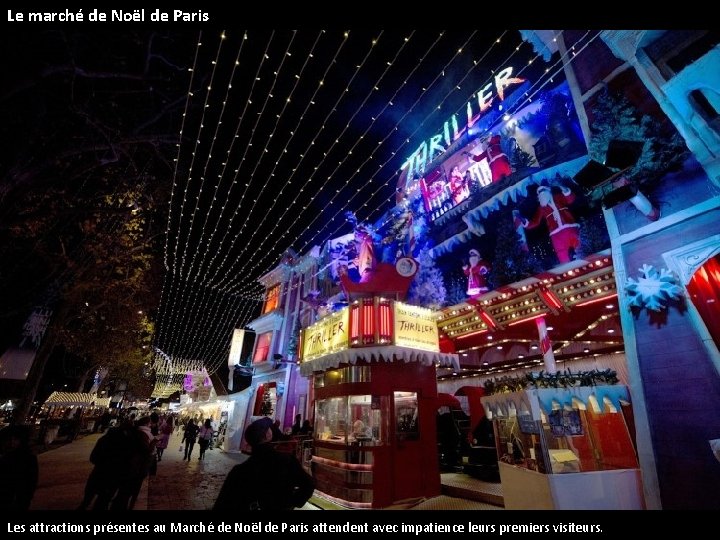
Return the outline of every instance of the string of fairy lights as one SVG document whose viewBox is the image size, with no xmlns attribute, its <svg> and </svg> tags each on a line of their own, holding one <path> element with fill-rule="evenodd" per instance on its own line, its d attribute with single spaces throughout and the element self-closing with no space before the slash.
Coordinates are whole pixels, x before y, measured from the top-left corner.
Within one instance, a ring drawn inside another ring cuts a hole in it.
<svg viewBox="0 0 720 540">
<path fill-rule="evenodd" d="M 288 180 L 284 183 L 286 188 L 290 185 L 294 176 L 311 148 L 315 143 L 320 135 L 320 132 L 317 132 L 310 141 L 305 151 L 300 154 L 300 159 L 293 168 Z M 238 260 L 245 252 L 249 243 L 258 231 L 268 215 L 270 215 L 277 202 L 277 197 L 272 201 L 274 202 L 261 221 L 250 234 L 246 245 L 238 256 Z M 360 65 L 357 65 L 350 79 L 349 84 L 353 81 L 369 57 L 382 34 L 372 40 L 372 45 L 365 55 Z M 223 268 L 227 260 L 228 255 L 231 251 L 240 235 L 249 222 L 249 217 L 254 207 L 254 205 L 247 217 L 240 230 L 240 233 L 234 237 L 229 249 L 217 269 Z M 347 92 L 343 91 L 335 102 L 330 111 L 321 123 L 320 131 L 322 131 L 328 123 L 330 117 L 337 108 Z M 246 265 L 234 272 L 234 263 L 225 274 L 226 277 L 215 286 L 221 289 L 225 279 L 235 273 L 241 274 L 245 272 Z M 308 186 L 314 179 L 314 175 L 320 167 L 317 164 L 308 178 L 302 181 Z M 274 233 L 275 227 L 264 237 L 268 239 Z M 336 142 L 334 142 L 328 151 L 322 153 L 325 158 Z M 210 279 L 213 283 L 217 275 L 217 270 Z M 350 34 L 345 33 L 343 42 L 346 42 Z M 282 220 L 282 216 L 276 221 L 276 226 Z M 321 79 L 318 88 L 323 86 L 323 79 Z M 261 249 L 264 244 L 263 240 L 257 249 Z M 292 200 L 290 207 L 294 206 L 295 200 Z M 284 188 L 281 188 L 278 196 L 282 193 Z M 299 219 L 302 214 L 302 212 L 295 218 Z M 305 187 L 301 187 L 299 191 L 304 191 Z M 310 202 L 315 199 L 312 196 Z M 319 188 L 316 193 L 320 192 Z M 280 242 L 279 238 L 276 242 Z"/>
<path fill-rule="evenodd" d="M 310 227 L 319 219 L 318 214 L 289 244 L 286 239 L 291 236 L 290 231 L 304 223 L 301 219 L 302 214 L 311 207 L 310 203 L 326 188 L 335 174 L 339 171 L 343 161 L 339 160 L 338 164 L 299 212 L 293 213 L 290 209 L 295 205 L 301 206 L 303 201 L 299 197 L 292 200 L 290 205 L 285 207 L 279 220 L 273 215 L 275 222 L 270 234 L 264 236 L 260 247 L 270 244 L 268 248 L 263 250 L 257 249 L 244 257 L 237 256 L 233 251 L 236 242 L 246 242 L 239 254 L 245 254 L 251 245 L 250 241 L 261 229 L 261 225 L 272 215 L 272 211 L 281 200 L 279 196 L 273 197 L 270 207 L 263 207 L 264 212 L 262 221 L 256 226 L 251 220 L 251 216 L 259 206 L 260 196 L 256 196 L 237 235 L 231 225 L 222 220 L 230 197 L 222 198 L 221 183 L 230 160 L 230 155 L 240 129 L 240 124 L 245 116 L 245 109 L 239 119 L 235 135 L 231 140 L 231 145 L 223 157 L 222 169 L 215 184 L 215 188 L 209 208 L 200 206 L 201 200 L 199 194 L 195 200 L 195 207 L 190 217 L 189 225 L 185 221 L 185 207 L 190 186 L 191 176 L 201 139 L 200 135 L 203 128 L 205 111 L 210 108 L 210 84 L 206 93 L 198 135 L 194 143 L 188 176 L 178 217 L 173 212 L 173 201 L 180 196 L 175 194 L 177 183 L 174 176 L 165 247 L 165 261 L 170 279 L 164 283 L 160 311 L 163 316 L 158 326 L 160 335 L 156 340 L 157 343 L 169 344 L 161 356 L 158 352 L 158 358 L 162 358 L 162 362 L 172 362 L 176 358 L 191 363 L 194 357 L 203 354 L 209 339 L 212 345 L 206 348 L 211 350 L 212 358 L 203 358 L 204 363 L 211 371 L 227 360 L 224 354 L 228 348 L 232 327 L 241 326 L 248 321 L 262 297 L 263 288 L 257 284 L 257 277 L 274 268 L 284 252 L 292 245 L 297 243 L 311 231 Z M 309 245 L 345 210 L 351 207 L 352 202 L 366 190 L 376 185 L 375 178 L 403 147 L 407 145 L 415 134 L 419 132 L 426 120 L 432 117 L 433 109 L 410 135 L 394 150 L 389 153 L 390 157 L 382 162 L 370 176 L 361 188 L 356 188 L 355 193 L 344 201 L 341 209 L 337 210 L 329 220 L 323 214 L 324 226 L 314 232 L 311 238 L 300 248 L 300 252 Z M 348 32 L 340 44 L 310 100 L 305 105 L 304 111 L 297 121 L 297 128 L 290 132 L 289 140 L 299 132 L 300 125 L 317 98 L 317 91 L 326 86 L 328 74 L 339 56 L 349 37 Z M 420 102 L 432 84 L 446 76 L 443 68 L 430 85 L 426 87 L 410 108 L 378 144 L 371 154 L 375 154 L 381 145 L 392 138 L 399 125 Z M 312 52 L 306 56 L 306 61 L 300 73 L 294 73 L 295 84 L 288 95 L 283 97 L 285 103 L 281 112 L 276 115 L 275 125 L 271 131 L 273 135 L 279 130 L 280 121 L 289 103 L 293 102 L 293 91 L 302 78 L 302 74 L 308 62 L 313 56 Z M 343 197 L 343 189 L 351 185 L 351 180 L 362 171 L 364 166 L 372 160 L 370 155 L 350 178 L 346 179 L 340 186 L 332 185 L 331 189 L 336 190 L 327 206 L 333 205 L 335 200 Z M 292 176 L 300 170 L 300 165 L 313 148 L 318 138 L 317 133 L 311 140 L 306 149 L 300 153 L 300 160 L 292 169 L 292 174 L 279 190 L 292 189 Z M 205 213 L 205 218 L 199 235 L 201 240 L 199 245 L 202 249 L 191 248 L 190 239 L 198 210 Z M 279 155 L 270 174 L 262 185 L 260 194 L 273 185 L 279 161 L 287 157 L 290 141 L 287 140 Z M 359 210 L 367 209 L 367 215 L 371 216 L 376 212 L 381 211 L 379 207 L 371 208 L 373 198 L 389 186 L 389 180 L 380 184 L 369 196 L 364 196 L 365 202 Z M 343 135 L 354 118 L 361 111 L 368 99 L 364 99 L 356 109 L 340 134 L 333 138 L 330 147 L 323 153 L 322 164 Z M 232 215 L 230 223 L 239 215 L 251 183 L 259 170 L 259 162 L 255 162 L 255 166 L 247 179 L 244 192 Z M 380 111 L 373 113 L 373 124 L 363 132 L 362 137 L 368 134 L 375 121 L 386 109 L 395 105 L 394 100 L 402 88 L 398 88 Z M 378 81 L 382 79 L 400 55 L 404 46 L 413 35 L 409 34 L 391 60 L 387 60 L 387 66 Z M 441 109 L 452 93 L 460 91 L 462 82 L 471 74 L 467 71 L 463 78 L 456 83 L 437 107 Z M 208 165 L 214 153 L 215 138 L 219 134 L 216 128 L 201 176 L 206 176 Z M 222 208 L 216 222 L 211 221 L 212 206 L 219 198 L 222 202 Z M 192 78 L 197 68 L 198 52 L 196 51 L 195 62 L 191 71 L 191 80 L 186 107 L 186 112 L 192 99 Z M 239 172 L 248 152 L 248 144 L 237 168 L 231 186 L 238 186 Z M 413 64 L 413 70 L 404 78 L 401 87 L 406 84 L 422 65 L 423 56 L 419 62 Z M 178 316 L 168 317 L 176 307 L 188 305 L 192 307 Z M 326 120 L 330 118 L 342 98 L 348 91 L 348 87 L 343 87 L 340 95 Z M 224 227 L 224 236 L 215 250 L 211 249 L 215 238 Z M 174 235 L 176 241 L 172 260 L 169 255 L 169 239 Z M 269 145 L 271 138 L 268 138 L 261 154 L 264 158 L 270 152 Z M 227 89 L 222 111 L 231 97 L 231 83 Z M 283 219 L 288 214 L 295 217 L 291 224 L 282 225 Z M 312 177 L 304 181 L 298 193 L 307 190 Z M 472 69 L 476 68 L 491 50 L 492 45 L 481 58 L 475 62 Z M 187 330 L 194 327 L 203 330 L 204 337 Z M 342 223 L 326 237 L 329 239 L 346 224 Z M 268 61 L 269 41 L 261 62 Z M 284 230 L 283 234 L 275 236 L 271 233 L 282 226 Z M 446 66 L 462 53 L 463 45 L 453 56 Z M 232 238 L 230 248 L 223 250 L 228 236 Z M 223 293 L 229 293 L 233 300 L 223 302 Z M 274 255 L 274 259 L 261 270 L 261 264 Z M 183 252 L 178 266 L 178 252 L 183 241 Z M 318 34 L 311 50 L 313 52 L 322 34 Z M 178 156 L 175 160 L 177 171 L 182 145 L 178 149 Z M 277 68 L 272 88 L 278 80 L 280 69 Z M 295 54 L 288 45 L 285 57 Z M 317 165 L 310 176 L 314 176 L 321 166 Z M 359 137 L 353 145 L 351 151 L 360 143 Z M 261 114 L 257 114 L 255 125 L 257 127 Z M 250 236 L 240 234 L 246 230 L 251 231 Z M 434 47 L 441 38 L 442 33 L 431 46 Z M 513 54 L 517 53 L 524 42 L 521 42 Z M 391 202 L 395 194 L 393 189 L 393 195 L 385 199 Z M 368 55 L 373 51 L 374 41 L 368 51 Z M 172 229 L 177 221 L 177 235 Z M 186 128 L 184 116 L 181 132 Z M 198 51 L 201 45 L 202 35 L 198 41 Z M 269 96 L 263 105 L 262 112 L 268 102 Z M 227 263 L 231 254 L 235 259 Z M 224 348 L 225 350 L 219 353 L 213 351 Z M 353 77 L 361 70 L 358 66 Z M 241 57 L 239 50 L 235 62 Z M 216 62 L 219 58 L 219 44 Z M 372 88 L 377 92 L 377 84 Z M 218 280 L 220 273 L 225 274 Z M 240 318 L 243 324 L 237 324 Z M 248 38 L 246 33 L 243 42 Z M 258 67 L 258 78 L 261 71 Z M 183 230 L 187 230 L 187 234 L 183 234 Z M 206 178 L 200 178 L 203 183 Z M 218 153 L 223 154 L 222 148 Z M 215 265 L 219 258 L 220 263 Z M 178 351 L 174 356 L 173 351 Z"/>
<path fill-rule="evenodd" d="M 231 144 L 233 144 L 237 138 L 237 133 L 239 130 L 239 124 L 242 120 L 244 118 L 244 114 L 246 109 L 243 109 L 243 113 L 241 113 L 240 117 L 240 121 L 238 124 L 238 128 L 236 128 L 235 135 L 232 140 Z M 211 243 L 212 239 L 215 235 L 217 232 L 217 227 L 216 227 L 207 244 Z M 259 68 L 255 75 L 254 81 L 255 81 L 259 79 L 260 73 L 260 72 Z M 233 179 L 233 184 L 237 184 L 237 173 L 239 172 L 239 168 L 234 171 L 236 172 L 236 176 L 234 180 Z M 318 38 L 316 38 L 313 48 L 317 45 L 317 42 L 320 36 L 325 31 L 322 31 L 321 34 L 318 34 Z M 267 54 L 268 50 L 266 47 L 265 53 L 263 56 L 263 61 L 267 58 Z M 201 261 L 201 264 L 205 263 L 204 262 L 204 258 L 206 254 L 207 254 L 209 250 L 204 251 L 203 261 Z M 227 203 L 225 203 L 222 210 L 221 211 L 221 217 L 224 210 L 225 208 Z M 246 100 L 246 105 L 248 104 L 247 103 L 252 101 L 249 97 L 247 101 Z M 252 86 L 250 95 L 252 95 L 252 92 L 254 88 L 254 82 L 253 83 L 253 88 Z M 236 210 L 236 215 L 239 210 L 240 206 L 239 204 Z M 207 302 L 207 296 L 206 295 L 203 302 Z M 240 162 L 244 161 L 245 157 L 244 155 Z M 245 34 L 244 39 L 245 41 L 247 38 L 247 34 Z M 243 198 L 242 196 L 243 200 L 245 196 L 245 193 L 243 193 Z M 213 201 L 218 197 L 214 196 Z M 201 309 L 206 306 L 202 305 Z M 256 302 L 257 300 L 257 292 L 256 294 Z M 191 308 L 190 312 L 194 311 Z M 297 79 L 299 77 L 296 77 L 296 81 Z M 196 278 L 193 280 L 196 281 Z M 228 154 L 230 151 L 229 149 Z M 225 165 L 227 162 L 226 160 Z M 209 216 L 209 211 L 208 214 Z M 220 221 L 219 219 L 218 222 Z M 224 237 L 223 240 L 224 242 Z"/>
<path fill-rule="evenodd" d="M 187 319 L 192 316 L 198 297 L 197 293 L 193 297 L 193 302 L 189 309 L 184 310 L 181 316 L 181 319 L 179 323 L 181 327 L 185 327 Z M 265 102 L 263 105 L 261 112 L 257 117 L 255 124 L 252 129 L 251 133 L 254 135 L 256 129 L 266 105 L 267 101 L 272 94 L 272 86 L 271 91 L 266 98 Z M 261 64 L 262 65 L 266 59 L 269 59 L 268 52 L 269 48 L 274 36 L 274 31 L 266 47 Z M 283 54 L 280 65 L 275 72 L 276 78 L 281 68 L 285 58 Z M 295 36 L 295 31 L 286 50 L 286 55 L 289 51 Z M 185 280 L 183 286 L 184 288 L 190 283 L 189 274 L 185 276 Z M 195 249 L 193 252 L 193 265 L 199 251 L 199 249 Z M 203 183 L 200 184 L 199 194 L 202 194 Z M 252 144 L 252 136 L 246 148 L 246 153 L 248 147 Z M 212 203 L 207 212 L 208 217 L 212 209 Z M 208 153 L 208 162 L 212 156 L 210 150 Z M 242 43 L 245 43 L 246 39 L 242 39 Z M 232 78 L 229 85 L 230 87 L 232 84 Z M 187 333 L 183 333 L 183 336 L 187 336 Z M 240 162 L 244 161 L 245 155 Z M 172 348 L 175 344 L 171 343 Z M 223 105 L 224 108 L 227 99 Z M 187 237 L 190 238 L 190 232 Z M 241 117 L 239 121 L 243 121 Z M 273 88 L 275 83 L 273 81 Z M 243 199 L 245 195 L 243 192 Z M 199 201 L 199 195 L 197 200 Z"/>
<path fill-rule="evenodd" d="M 314 56 L 315 51 L 320 41 L 320 38 L 325 34 L 325 30 L 321 30 L 316 37 L 310 51 L 306 57 L 305 61 L 300 69 L 299 73 L 295 74 L 295 79 L 293 87 L 280 113 L 277 117 L 275 127 L 272 132 L 273 134 L 277 131 L 279 122 L 298 85 L 302 79 L 306 68 L 309 62 Z M 280 154 L 280 158 L 276 160 L 268 178 L 268 182 L 270 178 L 275 176 L 275 172 L 280 161 L 280 160 L 288 151 L 287 149 L 295 133 L 293 130 L 287 139 L 284 146 Z M 205 250 L 203 254 L 203 259 L 198 270 L 198 275 L 202 271 L 205 259 L 205 257 L 210 251 L 209 247 L 212 242 L 213 236 L 208 241 L 208 249 Z M 227 198 L 221 210 L 218 222 L 222 221 L 222 216 L 227 204 Z M 235 213 L 233 215 L 228 226 L 228 230 L 232 227 L 232 223 L 237 215 L 237 208 Z M 249 178 L 254 178 L 255 173 L 259 165 L 258 161 Z M 301 116 L 301 121 L 310 106 L 310 101 L 306 106 L 305 110 Z M 341 49 L 345 42 L 343 41 L 338 51 Z M 234 178 L 233 185 L 237 183 L 237 179 Z M 220 247 L 224 243 L 224 239 L 220 242 Z M 210 266 L 211 266 L 213 261 L 211 261 Z M 218 231 L 216 228 L 214 232 Z M 235 138 L 233 138 L 234 143 Z M 200 243 L 202 246 L 202 241 Z"/>
<path fill-rule="evenodd" d="M 575 47 L 588 35 L 587 31 L 572 47 L 568 49 L 568 52 L 564 55 L 551 66 L 545 70 L 545 73 L 549 73 L 555 66 L 560 65 L 560 69 L 549 76 L 551 77 L 544 81 L 539 81 L 532 86 L 526 93 L 527 98 L 518 105 L 512 108 L 513 112 L 520 109 L 527 103 L 532 101 L 532 97 L 541 89 L 549 83 L 552 82 L 552 76 L 557 75 L 558 71 L 562 69 L 562 61 L 572 52 L 575 56 Z M 542 55 L 538 54 L 528 62 L 527 66 L 524 67 L 516 74 L 519 75 L 530 65 Z M 371 198 L 383 190 L 383 187 L 387 186 L 387 183 L 382 185 L 370 195 Z M 325 241 L 329 238 L 335 237 L 343 225 L 341 225 L 326 238 Z M 503 65 L 510 60 L 513 55 L 517 53 L 520 47 L 516 47 L 515 52 L 503 61 Z M 591 43 L 592 39 L 596 39 L 597 35 L 583 45 L 579 52 L 580 52 Z M 314 235 L 301 249 L 301 251 L 307 247 L 315 237 Z M 382 208 L 382 204 L 378 204 L 372 213 Z M 393 195 L 385 201 L 381 203 L 386 203 L 391 201 L 394 196 Z M 355 194 L 347 203 L 351 202 L 357 194 Z M 460 82 L 461 82 L 470 74 L 468 73 Z M 476 61 L 474 64 L 479 65 Z M 539 88 L 535 89 L 536 85 Z"/>
<path fill-rule="evenodd" d="M 377 40 L 373 40 L 373 46 L 375 44 Z M 346 37 L 347 37 L 347 36 L 346 35 Z M 361 66 L 360 65 L 360 67 L 361 67 Z M 337 106 L 337 103 L 336 104 Z M 267 215 L 267 214 L 266 213 L 266 215 Z M 236 238 L 237 238 L 237 237 L 236 236 Z"/>
<path fill-rule="evenodd" d="M 475 63 L 477 66 L 477 61 Z"/>
<path fill-rule="evenodd" d="M 356 170 L 346 182 L 344 187 L 348 185 L 349 181 L 357 175 L 361 170 L 363 165 L 371 160 L 374 154 L 398 127 L 401 123 L 414 109 L 420 101 L 422 96 L 441 78 L 441 74 L 457 56 L 461 53 L 462 48 L 444 65 L 442 69 L 429 85 L 424 88 L 422 93 L 388 132 L 388 134 L 380 141 L 377 146 L 360 166 Z M 375 124 L 377 118 L 389 105 L 390 107 L 401 88 L 399 88 L 388 101 L 381 111 L 374 117 L 371 124 L 360 136 L 362 139 L 369 131 L 370 127 Z M 344 211 L 350 207 L 350 202 L 362 192 L 362 188 L 356 191 L 340 210 L 336 211 L 334 215 L 330 217 L 329 222 L 333 221 Z M 241 274 L 247 272 L 252 273 L 269 255 L 274 249 L 268 250 L 248 271 L 245 266 L 238 272 Z M 444 35 L 441 32 L 436 40 L 421 58 L 421 61 L 416 63 L 408 78 L 422 65 L 422 61 L 437 43 L 439 39 Z M 300 253 L 316 238 L 320 231 L 317 231 L 304 246 L 299 249 Z M 371 185 L 378 172 L 377 171 L 368 178 L 366 186 Z M 332 196 L 328 204 L 332 204 L 336 197 L 342 192 L 342 187 Z M 400 147 L 390 152 L 393 157 L 405 143 L 404 142 Z M 306 226 L 306 230 L 319 218 L 316 216 L 309 225 Z M 475 34 L 474 32 L 463 45 L 466 45 Z M 271 237 L 277 225 L 270 232 L 266 238 Z M 302 232 L 293 241 L 293 243 L 298 240 L 302 236 Z M 237 291 L 234 287 L 231 291 L 240 293 L 244 292 L 243 290 Z M 351 152 L 358 143 L 360 139 L 358 139 L 351 149 Z M 277 263 L 278 257 L 270 265 L 270 267 Z M 407 77 L 401 86 L 405 85 L 407 81 Z M 344 226 L 344 221 L 340 226 L 340 228 Z M 275 242 L 279 243 L 280 239 Z M 337 171 L 337 167 L 333 173 Z M 326 185 L 327 181 L 322 186 Z"/>
<path fill-rule="evenodd" d="M 376 40 L 373 40 L 373 46 L 376 42 Z M 408 40 L 408 38 L 406 38 L 405 41 L 406 43 Z M 361 67 L 360 65 L 359 67 Z"/>
<path fill-rule="evenodd" d="M 174 165 L 172 182 L 168 215 L 168 222 L 166 230 L 164 248 L 164 263 L 166 270 L 169 270 L 168 255 L 168 247 L 170 236 L 170 231 L 173 218 L 173 211 L 172 211 L 176 188 L 180 154 L 182 146 L 179 141 L 177 144 L 177 154 L 174 160 Z M 179 133 L 181 138 L 184 130 L 188 110 L 192 95 L 192 91 L 195 71 L 197 64 L 199 52 L 199 45 L 202 41 L 202 33 L 200 31 L 192 66 L 188 71 L 192 74 L 190 75 L 189 82 L 184 109 L 182 115 L 181 125 Z"/>
</svg>

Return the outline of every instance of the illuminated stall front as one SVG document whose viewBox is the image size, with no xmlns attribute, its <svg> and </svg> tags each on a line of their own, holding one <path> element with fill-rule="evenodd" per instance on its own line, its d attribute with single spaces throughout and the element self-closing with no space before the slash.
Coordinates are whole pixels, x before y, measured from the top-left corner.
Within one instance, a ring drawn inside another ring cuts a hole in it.
<svg viewBox="0 0 720 540">
<path fill-rule="evenodd" d="M 439 352 L 437 325 L 432 311 L 385 298 L 361 298 L 302 331 L 300 374 L 311 378 L 314 391 L 314 449 L 311 463 L 317 489 L 328 498 L 347 507 L 360 508 L 382 508 L 398 502 L 440 495 L 440 481 L 436 445 L 436 366 L 458 366 L 457 355 Z"/>
<path fill-rule="evenodd" d="M 481 401 L 493 420 L 504 499 L 506 509 L 641 509 L 645 507 L 641 477 L 630 428 L 634 423 L 628 388 L 622 385 L 600 385 L 596 386 L 572 386 L 564 388 L 537 388 L 482 397 Z"/>
</svg>

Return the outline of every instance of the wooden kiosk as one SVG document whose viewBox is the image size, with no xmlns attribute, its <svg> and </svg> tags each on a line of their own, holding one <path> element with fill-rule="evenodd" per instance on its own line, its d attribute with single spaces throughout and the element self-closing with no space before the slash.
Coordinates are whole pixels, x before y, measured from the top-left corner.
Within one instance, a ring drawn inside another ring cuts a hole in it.
<svg viewBox="0 0 720 540">
<path fill-rule="evenodd" d="M 302 331 L 300 374 L 312 378 L 314 398 L 314 436 L 312 470 L 318 491 L 334 502 L 352 508 L 379 508 L 440 494 L 440 479 L 436 441 L 436 365 L 459 367 L 457 355 L 439 353 L 437 324 L 431 310 L 380 297 L 355 299 L 350 305 Z"/>
</svg>

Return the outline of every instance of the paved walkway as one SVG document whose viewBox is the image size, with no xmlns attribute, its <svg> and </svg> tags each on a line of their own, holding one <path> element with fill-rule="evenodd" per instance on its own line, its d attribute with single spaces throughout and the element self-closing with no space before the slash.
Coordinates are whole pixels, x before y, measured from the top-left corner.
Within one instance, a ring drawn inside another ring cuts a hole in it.
<svg viewBox="0 0 720 540">
<path fill-rule="evenodd" d="M 181 432 L 172 436 L 168 447 L 159 463 L 156 476 L 146 478 L 135 506 L 135 510 L 210 510 L 227 474 L 234 465 L 247 459 L 246 455 L 238 453 L 226 453 L 216 449 L 208 450 L 204 460 L 198 461 L 199 446 L 195 445 L 191 461 L 183 461 L 183 454 L 180 450 Z M 39 467 L 39 483 L 30 510 L 75 510 L 82 500 L 85 483 L 92 468 L 88 458 L 100 434 L 90 434 L 77 439 L 71 443 L 38 455 Z M 497 507 L 480 502 L 443 495 L 423 501 L 409 510 L 465 509 L 472 510 L 498 509 Z M 337 508 L 314 497 L 301 509 L 310 510 Z"/>
</svg>

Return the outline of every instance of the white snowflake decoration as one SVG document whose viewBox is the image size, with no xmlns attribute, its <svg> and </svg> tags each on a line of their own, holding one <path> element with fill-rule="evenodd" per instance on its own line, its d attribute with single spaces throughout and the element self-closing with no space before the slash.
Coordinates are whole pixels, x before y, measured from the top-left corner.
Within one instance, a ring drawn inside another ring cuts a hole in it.
<svg viewBox="0 0 720 540">
<path fill-rule="evenodd" d="M 639 270 L 643 275 L 636 280 L 632 278 L 628 278 L 625 286 L 625 291 L 630 299 L 629 306 L 642 309 L 644 307 L 657 312 L 667 308 L 667 304 L 669 300 L 681 298 L 683 289 L 676 284 L 676 279 L 669 269 L 662 269 L 659 271 L 651 265 L 644 264 Z"/>
</svg>

